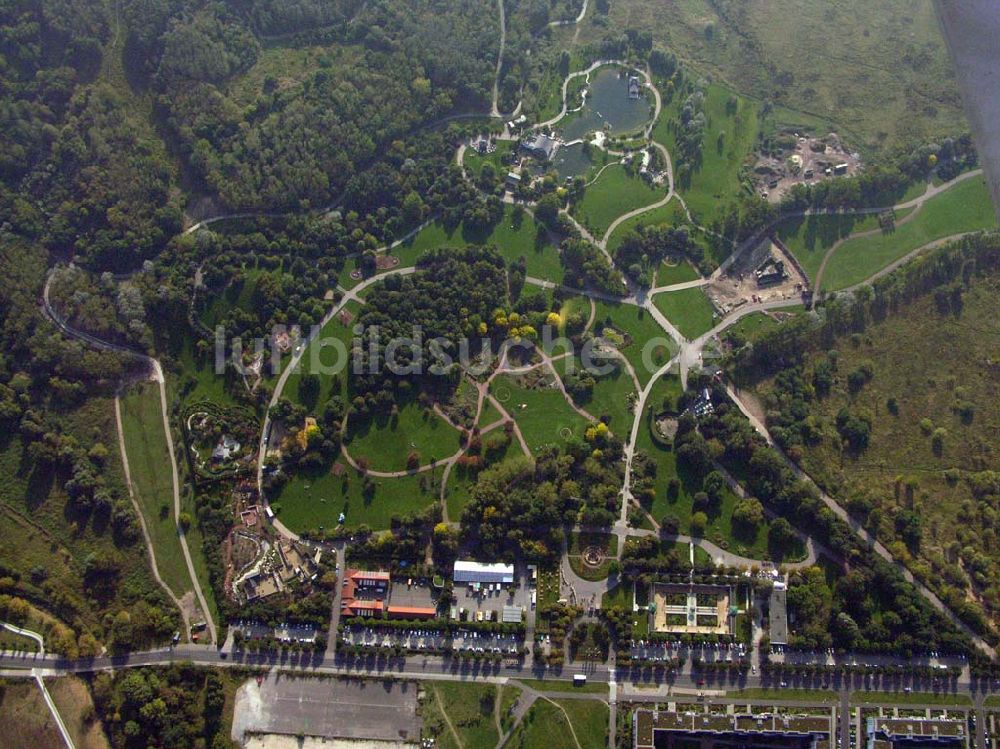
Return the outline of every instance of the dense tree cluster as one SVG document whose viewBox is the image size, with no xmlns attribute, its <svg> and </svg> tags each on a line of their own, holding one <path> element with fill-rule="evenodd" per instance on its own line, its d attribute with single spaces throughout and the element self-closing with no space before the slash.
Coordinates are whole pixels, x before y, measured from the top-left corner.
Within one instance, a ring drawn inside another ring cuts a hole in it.
<svg viewBox="0 0 1000 749">
<path fill-rule="evenodd" d="M 537 560 L 551 559 L 559 552 L 563 527 L 578 523 L 591 527 L 607 527 L 613 523 L 619 512 L 621 477 L 620 459 L 623 443 L 601 424 L 588 430 L 584 440 L 570 440 L 563 446 L 551 445 L 541 448 L 534 461 L 528 458 L 512 459 L 482 472 L 472 491 L 472 499 L 463 511 L 461 518 L 463 540 L 476 545 L 485 556 L 495 558 L 505 554 L 514 554 Z"/>
<path fill-rule="evenodd" d="M 137 747 L 163 749 L 200 746 L 209 749 L 231 749 L 234 745 L 222 729 L 226 694 L 225 678 L 214 671 L 207 671 L 189 666 L 173 666 L 166 668 L 145 668 L 99 673 L 92 682 L 95 706 L 109 732 L 112 746 L 118 749 Z"/>
<path fill-rule="evenodd" d="M 327 7 L 305 2 L 280 10 L 275 3 L 210 3 L 191 13 L 158 0 L 135 0 L 127 6 L 134 74 L 150 83 L 158 95 L 158 106 L 194 171 L 209 189 L 233 209 L 298 209 L 332 203 L 368 163 L 421 126 L 461 108 L 481 110 L 488 99 L 498 39 L 491 16 L 472 4 L 429 0 L 367 4 L 335 3 Z M 337 21 L 350 15 L 353 20 L 317 31 L 312 41 L 328 48 L 318 69 L 310 70 L 293 86 L 278 86 L 275 80 L 267 79 L 249 108 L 234 99 L 227 84 L 256 62 L 260 45 L 253 28 L 285 32 L 310 19 Z"/>
<path fill-rule="evenodd" d="M 615 251 L 615 261 L 633 280 L 647 287 L 654 285 L 656 271 L 662 261 L 667 257 L 677 260 L 686 259 L 697 265 L 707 276 L 713 269 L 707 264 L 703 248 L 693 240 L 687 227 L 674 227 L 664 224 L 657 226 L 640 226 L 627 233 Z"/>
</svg>

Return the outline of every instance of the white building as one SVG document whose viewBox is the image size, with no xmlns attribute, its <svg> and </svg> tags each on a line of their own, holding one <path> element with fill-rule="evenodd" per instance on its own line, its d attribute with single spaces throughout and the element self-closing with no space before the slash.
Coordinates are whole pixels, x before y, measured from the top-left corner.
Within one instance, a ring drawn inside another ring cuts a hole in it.
<svg viewBox="0 0 1000 749">
<path fill-rule="evenodd" d="M 494 583 L 509 584 L 514 582 L 514 570 L 513 565 L 506 565 L 501 563 L 491 564 L 482 564 L 474 561 L 464 560 L 459 560 L 455 562 L 453 579 L 455 583 Z"/>
</svg>

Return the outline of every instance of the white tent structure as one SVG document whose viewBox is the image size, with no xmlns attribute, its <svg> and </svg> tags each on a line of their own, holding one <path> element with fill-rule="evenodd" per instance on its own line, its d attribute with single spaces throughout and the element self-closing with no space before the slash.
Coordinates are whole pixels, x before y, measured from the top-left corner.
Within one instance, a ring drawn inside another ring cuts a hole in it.
<svg viewBox="0 0 1000 749">
<path fill-rule="evenodd" d="M 514 582 L 514 570 L 513 565 L 506 565 L 501 563 L 491 564 L 482 564 L 477 562 L 465 560 L 457 560 L 454 567 L 454 582 L 463 584 L 470 583 L 483 583 L 487 584 L 494 583 L 509 584 Z"/>
</svg>

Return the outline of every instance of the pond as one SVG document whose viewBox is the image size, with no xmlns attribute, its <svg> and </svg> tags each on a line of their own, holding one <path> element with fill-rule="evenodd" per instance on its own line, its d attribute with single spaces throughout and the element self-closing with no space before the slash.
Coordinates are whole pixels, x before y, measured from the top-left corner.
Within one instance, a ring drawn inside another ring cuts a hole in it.
<svg viewBox="0 0 1000 749">
<path fill-rule="evenodd" d="M 574 177 L 587 173 L 593 163 L 590 158 L 584 151 L 584 143 L 578 143 L 561 147 L 552 159 L 551 166 L 557 173 L 560 179 L 563 180 L 568 177 Z"/>
<path fill-rule="evenodd" d="M 644 86 L 640 88 L 641 97 L 629 98 L 628 72 L 623 68 L 608 65 L 591 74 L 585 104 L 580 112 L 568 116 L 564 126 L 556 122 L 556 127 L 561 129 L 563 140 L 568 142 L 582 138 L 589 133 L 609 127 L 612 135 L 626 134 L 638 131 L 648 122 L 651 115 L 648 91 Z"/>
</svg>

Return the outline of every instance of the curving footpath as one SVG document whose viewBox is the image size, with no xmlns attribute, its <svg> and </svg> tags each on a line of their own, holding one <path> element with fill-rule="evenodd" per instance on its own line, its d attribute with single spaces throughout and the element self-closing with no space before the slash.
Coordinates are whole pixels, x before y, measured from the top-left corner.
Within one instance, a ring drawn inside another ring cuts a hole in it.
<svg viewBox="0 0 1000 749">
<path fill-rule="evenodd" d="M 217 633 L 214 621 L 196 574 L 184 531 L 180 523 L 180 503 L 179 478 L 168 414 L 165 386 L 165 380 L 160 362 L 156 359 L 127 347 L 106 341 L 68 325 L 52 306 L 50 300 L 50 287 L 52 275 L 50 270 L 43 288 L 42 306 L 43 312 L 65 335 L 79 339 L 98 349 L 120 353 L 141 360 L 150 367 L 153 373 L 153 378 L 158 384 L 160 398 L 162 422 L 168 448 L 171 466 L 172 487 L 175 525 L 194 591 L 199 601 L 212 641 L 217 643 Z M 123 460 L 128 460 L 124 450 L 122 450 Z"/>
<path fill-rule="evenodd" d="M 15 634 L 26 637 L 35 641 L 39 647 L 39 655 L 45 656 L 44 638 L 41 634 L 6 622 L 0 622 L 0 627 Z"/>
</svg>

